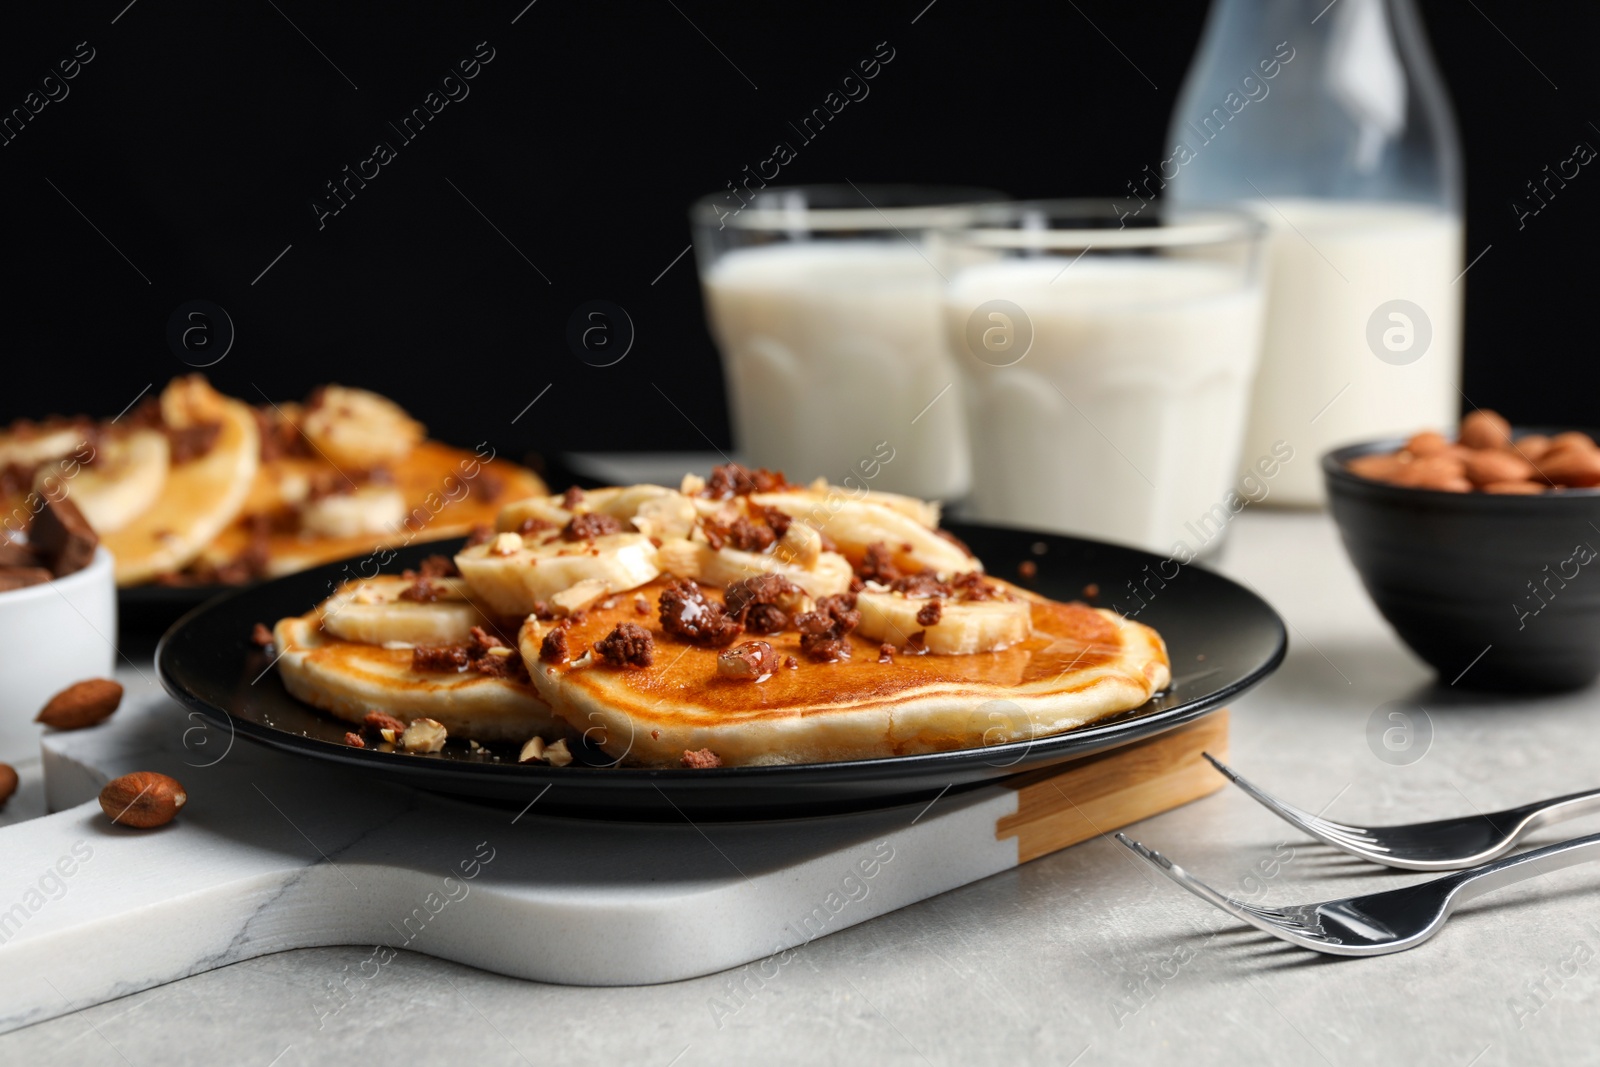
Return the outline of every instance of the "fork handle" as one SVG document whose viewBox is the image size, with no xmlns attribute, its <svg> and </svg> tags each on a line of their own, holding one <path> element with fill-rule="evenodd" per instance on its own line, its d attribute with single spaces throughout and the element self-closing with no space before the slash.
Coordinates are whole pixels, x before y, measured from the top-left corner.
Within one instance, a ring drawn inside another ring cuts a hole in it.
<svg viewBox="0 0 1600 1067">
<path fill-rule="evenodd" d="M 1547 825 L 1600 811 L 1600 789 L 1593 789 L 1531 804 L 1519 809 L 1524 815 L 1521 828 L 1523 832 Z"/>
<path fill-rule="evenodd" d="M 1459 886 L 1454 896 L 1457 901 L 1467 900 L 1517 882 L 1600 858 L 1600 832 L 1543 847 L 1463 871 L 1451 877 L 1459 878 Z"/>
</svg>

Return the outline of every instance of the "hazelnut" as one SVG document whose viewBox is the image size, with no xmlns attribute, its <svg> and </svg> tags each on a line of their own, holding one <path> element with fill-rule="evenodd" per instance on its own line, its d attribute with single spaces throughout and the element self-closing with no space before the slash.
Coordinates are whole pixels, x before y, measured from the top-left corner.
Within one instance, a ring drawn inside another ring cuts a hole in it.
<svg viewBox="0 0 1600 1067">
<path fill-rule="evenodd" d="M 552 767 L 563 767 L 573 763 L 573 756 L 568 747 L 567 742 L 564 738 L 551 745 L 547 746 L 544 753 L 544 758 Z"/>
<path fill-rule="evenodd" d="M 1481 486 L 1493 483 L 1524 481 L 1535 476 L 1535 466 L 1514 452 L 1493 450 L 1477 450 L 1463 460 L 1466 477 L 1475 484 Z"/>
</svg>

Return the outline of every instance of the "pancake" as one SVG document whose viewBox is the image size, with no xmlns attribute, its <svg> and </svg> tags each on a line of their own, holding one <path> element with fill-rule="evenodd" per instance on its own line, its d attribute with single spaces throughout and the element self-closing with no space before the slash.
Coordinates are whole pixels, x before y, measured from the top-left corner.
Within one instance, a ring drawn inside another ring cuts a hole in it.
<svg viewBox="0 0 1600 1067">
<path fill-rule="evenodd" d="M 129 522 L 103 534 L 102 541 L 115 558 L 115 578 L 119 587 L 141 583 L 188 565 L 234 520 L 243 506 L 259 467 L 259 435 L 254 413 L 246 404 L 217 395 L 201 382 L 179 379 L 167 387 L 162 400 L 179 388 L 199 398 L 220 427 L 214 443 L 202 456 L 170 466 L 160 490 L 149 507 Z"/>
<path fill-rule="evenodd" d="M 390 466 L 394 484 L 404 502 L 405 521 L 396 532 L 351 534 L 343 536 L 309 535 L 283 527 L 274 520 L 304 496 L 306 485 L 320 472 L 337 472 L 331 463 L 319 456 L 286 456 L 263 463 L 239 517 L 204 550 L 202 561 L 219 569 L 253 552 L 265 554 L 265 575 L 276 577 L 374 550 L 465 536 L 475 527 L 493 525 L 504 502 L 547 493 L 546 485 L 532 472 L 500 458 L 483 461 L 473 452 L 429 440 L 417 444 L 408 455 Z M 257 527 L 270 526 L 264 539 Z"/>
<path fill-rule="evenodd" d="M 317 611 L 280 620 L 273 631 L 274 643 L 281 653 L 276 665 L 287 690 L 299 700 L 358 725 L 370 710 L 382 710 L 404 721 L 426 716 L 441 723 L 452 737 L 521 743 L 538 734 L 551 740 L 569 735 L 566 728 L 527 682 L 468 671 L 413 671 L 411 650 L 350 642 L 331 637 L 319 628 Z"/>
<path fill-rule="evenodd" d="M 571 661 L 557 665 L 540 661 L 540 645 L 549 625 L 530 617 L 519 632 L 518 643 L 536 688 L 558 716 L 615 759 L 638 765 L 678 765 L 686 753 L 710 748 L 725 765 L 783 764 L 886 757 L 985 746 L 1055 734 L 1139 706 L 1171 681 L 1165 646 L 1154 630 L 1105 610 L 1078 603 L 1058 603 L 992 579 L 992 584 L 1030 604 L 1032 634 L 1001 651 L 961 655 L 894 653 L 891 662 L 879 662 L 880 643 L 848 633 L 852 654 L 846 662 L 817 663 L 804 656 L 795 630 L 763 637 L 783 659 L 794 656 L 797 667 L 780 666 L 760 683 L 719 676 L 716 649 L 694 646 L 663 632 L 657 601 L 666 583 L 659 580 L 585 613 L 566 628 Z M 597 659 L 583 667 L 584 652 L 624 621 L 643 626 L 654 640 L 653 663 L 643 668 L 615 667 Z M 649 610 L 641 613 L 634 602 L 642 594 Z"/>
</svg>

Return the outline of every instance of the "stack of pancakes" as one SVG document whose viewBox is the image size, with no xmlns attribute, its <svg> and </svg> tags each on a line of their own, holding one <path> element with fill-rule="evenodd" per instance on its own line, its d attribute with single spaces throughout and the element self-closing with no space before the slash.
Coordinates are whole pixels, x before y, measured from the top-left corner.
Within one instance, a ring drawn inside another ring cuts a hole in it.
<svg viewBox="0 0 1600 1067">
<path fill-rule="evenodd" d="M 937 505 L 890 494 L 787 482 L 781 475 L 728 465 L 705 479 L 688 475 L 677 489 L 645 485 L 528 496 L 501 509 L 494 533 L 477 537 L 452 558 L 434 557 L 419 571 L 347 582 L 312 612 L 278 621 L 271 634 L 285 686 L 298 698 L 358 725 L 346 742 L 394 747 L 397 725 L 430 719 L 458 742 L 522 742 L 528 760 L 583 743 L 612 764 L 697 767 L 815 762 L 945 751 L 1048 736 L 1141 705 L 1170 682 L 1170 666 L 1160 637 L 1148 627 L 1083 603 L 1059 603 L 985 574 L 982 562 L 940 528 Z"/>
</svg>

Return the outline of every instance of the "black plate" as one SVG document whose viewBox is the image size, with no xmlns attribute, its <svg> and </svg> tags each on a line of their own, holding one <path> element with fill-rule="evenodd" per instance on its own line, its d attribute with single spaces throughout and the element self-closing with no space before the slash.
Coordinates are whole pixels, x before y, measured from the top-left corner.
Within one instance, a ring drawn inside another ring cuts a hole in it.
<svg viewBox="0 0 1600 1067">
<path fill-rule="evenodd" d="M 285 751 L 343 764 L 411 786 L 521 806 L 539 797 L 540 811 L 613 818 L 767 818 L 805 816 L 904 802 L 1050 765 L 1160 733 L 1221 707 L 1265 678 L 1283 660 L 1287 637 L 1277 613 L 1256 595 L 1199 565 L 1179 566 L 1146 552 L 1075 538 L 976 525 L 950 524 L 997 576 L 1013 577 L 1024 559 L 1038 567 L 1031 586 L 1056 599 L 1078 599 L 1092 582 L 1103 591 L 1098 601 L 1154 626 L 1168 642 L 1175 685 L 1137 709 L 1052 738 L 931 754 L 845 762 L 704 770 L 518 766 L 512 748 L 495 749 L 502 762 L 453 741 L 438 755 L 422 756 L 352 748 L 341 743 L 348 724 L 301 704 L 284 690 L 268 655 L 248 641 L 253 623 L 304 613 L 326 596 L 345 564 L 333 564 L 239 591 L 192 611 L 165 634 L 155 656 L 160 679 L 171 696 L 242 736 Z M 386 570 L 397 571 L 456 542 L 400 550 Z"/>
</svg>

